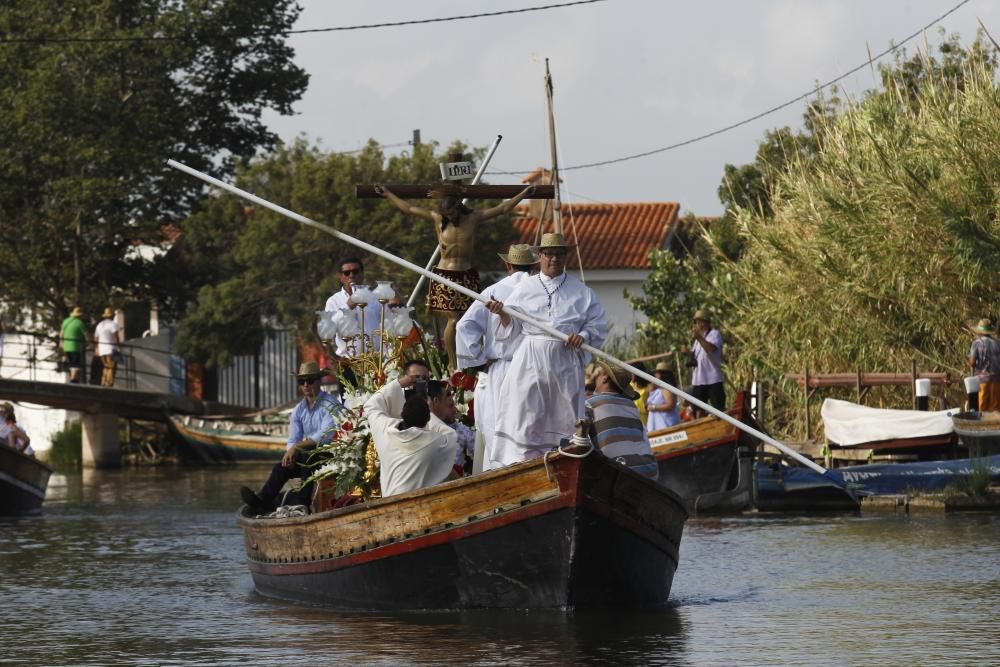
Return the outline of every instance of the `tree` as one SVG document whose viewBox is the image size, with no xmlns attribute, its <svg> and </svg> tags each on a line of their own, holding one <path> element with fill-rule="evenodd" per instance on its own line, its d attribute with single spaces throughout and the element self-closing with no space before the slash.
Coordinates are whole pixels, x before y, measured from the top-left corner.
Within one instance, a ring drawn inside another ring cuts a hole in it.
<svg viewBox="0 0 1000 667">
<path fill-rule="evenodd" d="M 810 133 L 816 140 L 810 156 L 777 165 L 767 194 L 771 209 L 735 204 L 729 212 L 744 246 L 736 259 L 721 250 L 708 231 L 709 251 L 683 268 L 692 274 L 697 269 L 727 313 L 721 324 L 727 334 L 727 376 L 739 386 L 760 374 L 774 378 L 807 365 L 819 371 L 901 371 L 916 359 L 922 366 L 962 373 L 969 337 L 964 325 L 981 317 L 997 318 L 1000 299 L 1000 227 L 996 213 L 1000 206 L 996 177 L 1000 170 L 1000 93 L 995 80 L 996 56 L 975 45 L 957 54 L 951 38 L 946 64 L 920 54 L 891 71 L 888 89 L 874 91 L 832 115 L 818 117 Z M 664 275 L 679 284 L 694 278 L 671 267 Z M 786 425 L 794 423 L 798 411 L 785 415 Z M 788 386 L 786 396 L 798 398 L 799 392 Z M 664 280 L 655 271 L 649 282 Z"/>
<path fill-rule="evenodd" d="M 367 256 L 364 252 L 329 235 L 259 207 L 249 207 L 231 194 L 207 195 L 195 213 L 181 224 L 182 238 L 174 250 L 176 262 L 192 268 L 204 283 L 197 301 L 180 322 L 175 347 L 183 356 L 213 365 L 226 365 L 233 354 L 248 353 L 258 348 L 273 326 L 293 327 L 301 340 L 315 337 L 315 311 L 322 310 L 328 297 L 340 288 L 337 273 L 340 258 L 357 255 L 365 262 L 366 278 L 394 280 L 404 300 L 414 286 L 418 276 L 385 259 Z M 429 222 L 406 216 L 384 199 L 356 199 L 355 184 L 439 182 L 439 163 L 465 148 L 459 143 L 438 154 L 434 143 L 415 146 L 412 153 L 386 157 L 374 141 L 358 154 L 326 153 L 300 139 L 291 145 L 278 147 L 273 153 L 239 166 L 236 177 L 237 186 L 424 267 L 437 243 Z M 482 259 L 479 269 L 499 268 L 495 253 L 513 240 L 515 233 L 508 219 L 496 219 L 478 229 L 476 240 Z M 484 150 L 474 151 L 481 159 Z"/>
<path fill-rule="evenodd" d="M 169 310 L 182 308 L 193 292 L 181 273 L 142 258 L 135 250 L 141 244 L 160 245 L 163 227 L 184 217 L 203 190 L 197 182 L 164 166 L 168 156 L 216 173 L 230 173 L 236 159 L 272 145 L 276 139 L 261 122 L 261 111 L 270 108 L 286 114 L 305 89 L 308 76 L 291 62 L 293 54 L 282 33 L 290 29 L 300 10 L 293 0 L 121 0 L 66 3 L 53 0 L 14 3 L 0 11 L 0 144 L 0 267 L 5 305 L 22 319 L 30 312 L 33 320 L 54 328 L 77 303 L 91 316 L 105 306 L 136 300 L 161 301 Z"/>
</svg>

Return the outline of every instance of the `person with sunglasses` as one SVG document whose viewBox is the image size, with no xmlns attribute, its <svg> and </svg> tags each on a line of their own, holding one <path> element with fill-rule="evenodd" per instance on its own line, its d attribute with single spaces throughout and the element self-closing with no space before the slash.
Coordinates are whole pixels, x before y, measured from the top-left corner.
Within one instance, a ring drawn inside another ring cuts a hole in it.
<svg viewBox="0 0 1000 667">
<path fill-rule="evenodd" d="M 313 471 L 313 465 L 306 465 L 309 451 L 317 446 L 331 441 L 337 427 L 336 417 L 343 409 L 341 402 L 320 388 L 322 378 L 329 373 L 329 369 L 321 369 L 316 361 L 302 363 L 296 376 L 299 394 L 303 397 L 291 413 L 289 435 L 283 460 L 274 466 L 259 495 L 246 486 L 241 487 L 241 496 L 245 504 L 259 516 L 276 510 L 283 486 L 292 478 L 307 479 Z M 307 484 L 298 491 L 288 493 L 282 505 L 310 505 L 314 484 Z"/>
<path fill-rule="evenodd" d="M 355 285 L 365 285 L 364 267 L 363 262 L 358 257 L 345 257 L 340 261 L 338 276 L 342 289 L 327 299 L 324 310 L 328 312 L 342 312 L 345 317 L 352 317 L 356 319 L 357 329 L 361 329 L 361 312 L 364 311 L 364 324 L 365 332 L 377 349 L 379 341 L 374 332 L 380 327 L 381 305 L 374 299 L 362 308 L 351 299 Z M 352 349 L 338 334 L 335 339 L 335 353 L 338 358 L 350 359 L 359 355 L 362 351 L 357 343 Z M 356 386 L 356 379 L 349 365 L 342 363 L 340 367 L 340 378 Z"/>
</svg>

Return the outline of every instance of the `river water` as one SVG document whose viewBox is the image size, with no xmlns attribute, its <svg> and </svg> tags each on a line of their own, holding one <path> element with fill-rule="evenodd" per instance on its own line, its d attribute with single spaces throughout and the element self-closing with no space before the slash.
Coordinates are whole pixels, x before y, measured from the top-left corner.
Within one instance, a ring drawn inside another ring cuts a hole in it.
<svg viewBox="0 0 1000 667">
<path fill-rule="evenodd" d="M 148 468 L 54 476 L 42 516 L 0 520 L 0 663 L 35 665 L 344 665 L 455 664 L 498 665 L 642 664 L 657 665 L 1000 665 L 1000 515 L 880 514 L 857 516 L 768 517 L 760 515 L 692 520 L 687 523 L 669 608 L 649 613 L 457 612 L 390 614 L 345 614 L 273 601 L 256 595 L 245 564 L 241 534 L 235 519 L 240 484 L 258 485 L 267 469 L 251 466 L 220 469 Z"/>
</svg>

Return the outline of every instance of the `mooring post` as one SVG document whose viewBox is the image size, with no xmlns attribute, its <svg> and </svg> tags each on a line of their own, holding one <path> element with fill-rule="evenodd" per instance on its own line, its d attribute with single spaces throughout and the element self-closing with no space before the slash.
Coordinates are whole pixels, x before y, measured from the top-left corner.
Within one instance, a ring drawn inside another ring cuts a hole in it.
<svg viewBox="0 0 1000 667">
<path fill-rule="evenodd" d="M 121 466 L 121 452 L 118 425 L 118 414 L 101 411 L 100 413 L 83 413 L 82 418 L 82 463 L 84 467 L 103 469 L 108 468 L 116 468 Z"/>
</svg>

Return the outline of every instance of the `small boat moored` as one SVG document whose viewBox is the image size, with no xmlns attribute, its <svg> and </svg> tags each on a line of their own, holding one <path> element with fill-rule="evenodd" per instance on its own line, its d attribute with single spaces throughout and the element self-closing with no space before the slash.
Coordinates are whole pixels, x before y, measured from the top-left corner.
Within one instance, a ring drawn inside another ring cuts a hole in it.
<svg viewBox="0 0 1000 667">
<path fill-rule="evenodd" d="M 53 470 L 33 457 L 19 452 L 0 443 L 0 515 L 18 515 L 39 512 L 44 499 L 49 479 Z"/>
</svg>

